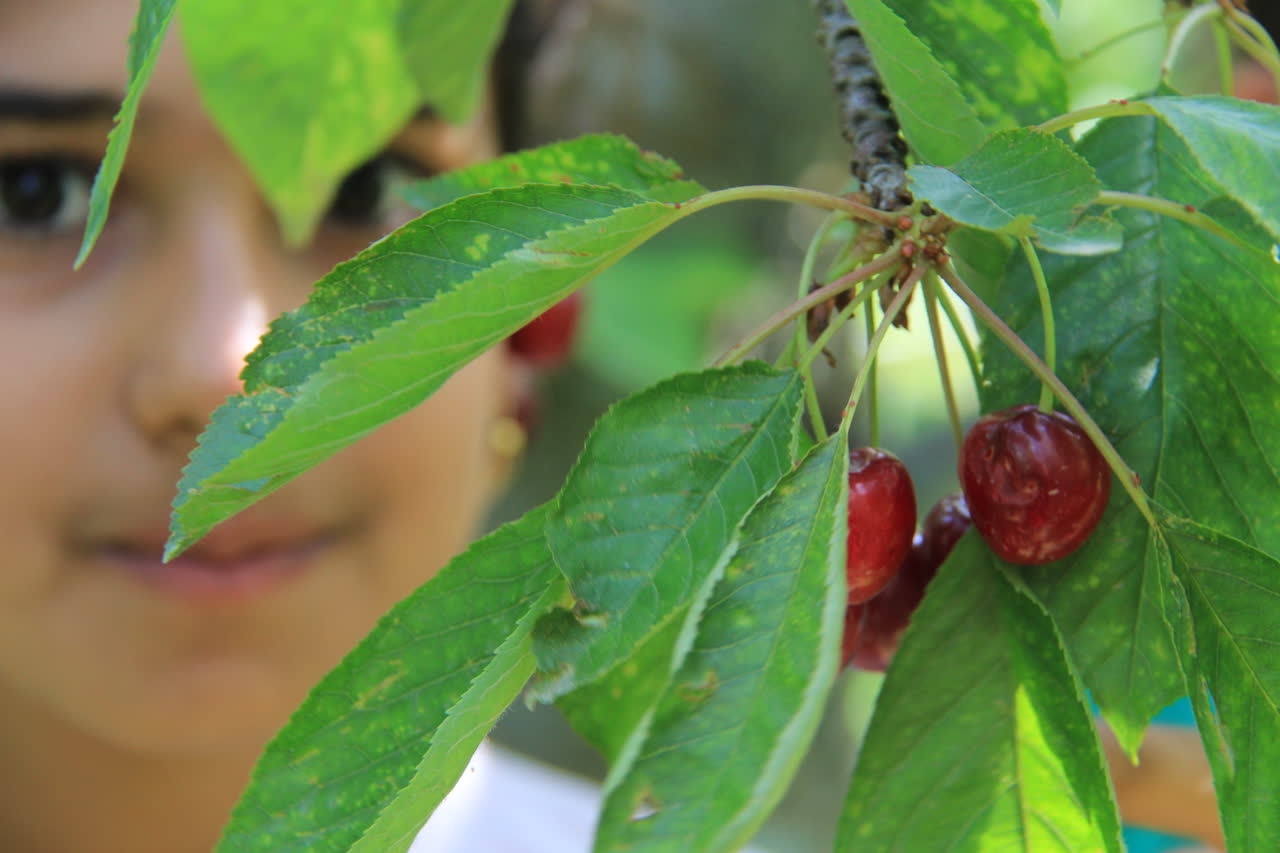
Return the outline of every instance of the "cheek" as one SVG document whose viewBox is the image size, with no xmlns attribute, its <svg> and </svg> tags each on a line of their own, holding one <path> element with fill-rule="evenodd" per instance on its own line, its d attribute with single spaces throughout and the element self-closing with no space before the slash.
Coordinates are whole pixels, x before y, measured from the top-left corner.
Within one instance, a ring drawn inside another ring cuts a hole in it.
<svg viewBox="0 0 1280 853">
<path fill-rule="evenodd" d="M 352 464 L 364 473 L 370 494 L 379 503 L 369 565 L 392 600 L 397 600 L 433 575 L 466 545 L 476 532 L 498 488 L 503 461 L 491 450 L 489 436 L 494 422 L 505 410 L 506 355 L 493 350 L 462 369 L 427 402 L 371 435 L 350 450 Z"/>
</svg>

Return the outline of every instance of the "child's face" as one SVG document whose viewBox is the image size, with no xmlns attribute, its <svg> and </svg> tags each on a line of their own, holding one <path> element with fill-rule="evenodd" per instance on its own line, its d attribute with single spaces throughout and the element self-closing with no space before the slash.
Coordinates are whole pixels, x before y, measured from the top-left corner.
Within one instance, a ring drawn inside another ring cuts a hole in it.
<svg viewBox="0 0 1280 853">
<path fill-rule="evenodd" d="M 94 254 L 80 273 L 70 270 L 83 230 L 84 204 L 113 108 L 124 93 L 126 42 L 137 0 L 0 0 L 0 436 L 0 713 L 55 728 L 66 726 L 125 748 L 175 753 L 259 743 L 384 610 L 439 568 L 471 535 L 500 473 L 485 436 L 507 405 L 505 355 L 492 352 L 462 371 L 428 403 L 280 490 L 170 568 L 158 565 L 170 503 L 179 472 L 211 410 L 237 389 L 242 358 L 272 316 L 303 302 L 311 282 L 382 234 L 399 214 L 376 202 L 390 168 L 363 172 L 306 249 L 287 250 L 252 179 L 202 110 L 177 38 L 170 39 L 149 87 L 108 223 Z M 483 118 L 464 128 L 414 125 L 392 147 L 431 171 L 494 155 L 493 131 Z"/>
</svg>

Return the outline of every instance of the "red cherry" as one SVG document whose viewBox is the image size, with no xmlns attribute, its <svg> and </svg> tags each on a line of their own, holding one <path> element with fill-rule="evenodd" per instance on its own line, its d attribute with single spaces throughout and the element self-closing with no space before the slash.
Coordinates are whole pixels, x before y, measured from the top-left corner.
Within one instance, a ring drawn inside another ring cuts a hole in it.
<svg viewBox="0 0 1280 853">
<path fill-rule="evenodd" d="M 970 429 L 961 449 L 959 471 L 961 483 L 975 526 L 993 551 L 1004 560 L 1028 566 L 1064 558 L 1080 546 L 1094 530 L 1106 507 L 1111 487 L 1110 471 L 1104 458 L 1075 421 L 1063 412 L 1045 413 L 1031 404 L 984 416 Z"/>
<path fill-rule="evenodd" d="M 513 352 L 535 367 L 545 368 L 559 365 L 566 360 L 572 348 L 573 339 L 581 311 L 581 292 L 575 291 L 515 332 L 510 336 L 510 345 Z"/>
<path fill-rule="evenodd" d="M 848 602 L 854 604 L 867 601 L 887 585 L 904 560 L 911 546 L 916 517 L 915 495 L 910 477 L 903 463 L 890 453 L 874 448 L 856 448 L 849 453 L 849 490 L 846 576 L 848 584 Z"/>
<path fill-rule="evenodd" d="M 930 510 L 901 568 L 886 588 L 863 606 L 867 611 L 860 627 L 859 644 L 853 659 L 856 666 L 864 670 L 885 672 L 900 643 L 902 635 L 923 598 L 927 587 L 959 539 L 972 524 L 962 495 L 955 494 L 943 498 Z"/>
<path fill-rule="evenodd" d="M 961 537 L 973 524 L 963 493 L 958 492 L 943 497 L 931 508 L 922 525 L 921 537 L 917 546 L 923 549 L 923 563 L 932 567 L 932 577 L 945 560 Z"/>
</svg>

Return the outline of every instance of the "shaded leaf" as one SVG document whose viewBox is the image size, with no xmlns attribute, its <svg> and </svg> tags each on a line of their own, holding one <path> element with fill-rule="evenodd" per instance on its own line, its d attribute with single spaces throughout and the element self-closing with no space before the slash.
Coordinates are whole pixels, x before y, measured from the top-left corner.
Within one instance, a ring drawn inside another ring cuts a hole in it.
<svg viewBox="0 0 1280 853">
<path fill-rule="evenodd" d="M 1082 219 L 1083 209 L 1096 198 L 1102 187 L 1089 164 L 1058 138 L 1032 129 L 1003 131 L 988 139 L 977 152 L 947 169 L 919 164 L 908 170 L 914 194 L 958 222 L 989 231 L 1032 237 L 1045 249 L 1068 254 L 1089 255 L 1115 251 L 1122 245 L 1122 231 L 1115 223 L 1094 217 Z"/>
<path fill-rule="evenodd" d="M 465 4 L 452 0 L 400 0 L 401 6 L 396 28 L 406 65 L 417 85 L 421 101 L 430 105 L 448 122 L 459 123 L 467 119 L 477 107 L 490 79 L 491 61 L 514 0 L 469 0 Z"/>
<path fill-rule="evenodd" d="M 108 143 L 91 191 L 86 229 L 75 264 L 78 269 L 86 260 L 105 224 L 111 197 L 122 169 L 141 98 L 150 77 L 175 10 L 177 0 L 141 0 L 129 42 L 127 64 L 129 79 L 125 97 L 108 138 Z"/>
<path fill-rule="evenodd" d="M 1185 592 L 1194 625 L 1195 655 L 1185 660 L 1192 672 L 1203 676 L 1214 702 L 1212 711 L 1202 699 L 1196 711 L 1211 759 L 1229 848 L 1233 851 L 1264 851 L 1272 849 L 1280 832 L 1280 813 L 1271 805 L 1280 800 L 1280 664 L 1280 622 L 1275 617 L 1280 608 L 1280 560 L 1198 523 L 1168 518 L 1166 537 L 1173 568 Z"/>
<path fill-rule="evenodd" d="M 465 195 L 501 187 L 512 187 L 527 183 L 576 183 L 622 187 L 655 200 L 678 202 L 702 191 L 701 187 L 685 181 L 682 169 L 674 162 L 654 153 L 641 150 L 624 137 L 598 133 L 503 156 L 411 184 L 401 194 L 412 204 L 425 210 L 447 203 Z"/>
<path fill-rule="evenodd" d="M 985 135 L 985 129 L 957 84 L 924 44 L 910 32 L 900 17 L 878 0 L 846 0 L 850 12 L 858 24 L 882 81 L 892 100 L 894 112 L 913 152 L 926 163 L 949 164 L 971 153 L 980 145 Z"/>
<path fill-rule="evenodd" d="M 1064 68 L 1035 0 L 953 0 L 941 3 L 934 0 L 886 0 L 887 5 L 901 17 L 913 34 L 923 42 L 961 88 L 988 131 L 1034 124 L 1062 113 L 1069 108 L 1067 83 Z"/>
<path fill-rule="evenodd" d="M 1119 823 L 1090 713 L 1053 621 L 1034 596 L 993 559 L 976 534 L 966 534 L 929 588 L 903 639 L 883 687 L 857 764 L 839 827 L 837 851 L 1036 851 L 1121 850 Z"/>
<path fill-rule="evenodd" d="M 275 319 L 243 373 L 245 392 L 218 409 L 185 470 L 174 505 L 169 556 L 190 545 L 217 523 L 252 504 L 308 468 L 427 398 L 461 367 L 681 215 L 678 209 L 623 190 L 603 187 L 531 185 L 468 196 L 425 214 L 335 269 L 318 283 L 306 306 Z"/>
<path fill-rule="evenodd" d="M 547 525 L 547 539 L 578 603 L 577 623 L 561 623 L 556 634 L 540 630 L 535 641 L 540 669 L 550 674 L 542 683 L 543 696 L 554 696 L 602 676 L 631 655 L 635 647 L 692 605 L 694 620 L 730 554 L 739 525 L 753 505 L 789 470 L 800 408 L 801 381 L 795 372 L 777 372 L 757 362 L 671 378 L 614 406 L 595 427 L 560 494 L 559 508 Z"/>
<path fill-rule="evenodd" d="M 1096 259 L 1044 258 L 1058 324 L 1059 374 L 1082 401 L 1159 504 L 1271 553 L 1280 547 L 1280 507 L 1275 500 L 1280 460 L 1280 387 L 1275 367 L 1280 361 L 1280 266 L 1185 224 L 1141 211 L 1125 210 L 1115 214 L 1127 232 L 1123 251 Z M 1182 629 L 1166 622 L 1157 545 L 1117 488 L 1107 515 L 1083 550 L 1056 564 L 1027 572 L 1028 580 L 1055 616 L 1095 698 L 1127 750 L 1134 751 L 1149 719 L 1183 692 L 1169 631 Z M 1156 195 L 1198 205 L 1219 197 L 1222 189 L 1200 167 L 1178 135 L 1150 117 L 1104 121 L 1079 147 L 1108 189 Z M 1038 383 L 1000 344 L 987 342 L 982 407 L 991 411 L 1035 399 Z M 1034 284 L 1024 262 L 1015 257 L 996 304 L 997 311 L 1039 352 L 1043 336 Z"/>
<path fill-rule="evenodd" d="M 260 758 L 250 786 L 238 804 L 220 842 L 219 851 L 294 851 L 405 850 L 429 815 L 458 778 L 480 740 L 515 697 L 534 669 L 529 636 L 535 619 L 553 604 L 564 588 L 542 534 L 547 508 L 541 508 L 481 539 L 383 617 L 376 628 L 316 688 Z"/>
<path fill-rule="evenodd" d="M 745 521 L 739 547 L 708 603 L 687 656 L 658 706 L 646 739 L 628 772 L 608 794 L 597 832 L 596 850 L 736 851 L 750 838 L 783 793 L 815 731 L 838 666 L 845 597 L 844 571 L 848 449 L 843 431 L 820 444 L 758 504 Z"/>
</svg>

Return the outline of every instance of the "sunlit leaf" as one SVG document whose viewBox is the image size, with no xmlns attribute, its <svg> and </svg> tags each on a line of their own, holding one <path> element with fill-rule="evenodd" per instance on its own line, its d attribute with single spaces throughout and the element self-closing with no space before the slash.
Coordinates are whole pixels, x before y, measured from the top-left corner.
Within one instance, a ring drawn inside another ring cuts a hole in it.
<svg viewBox="0 0 1280 853">
<path fill-rule="evenodd" d="M 353 850 L 383 853 L 406 849 L 431 812 L 459 778 L 478 743 L 518 693 L 535 667 L 529 637 L 534 622 L 563 592 L 564 586 L 542 535 L 547 510 L 541 508 L 481 540 L 389 612 L 367 638 L 319 684 L 259 760 L 251 784 L 238 805 L 217 849 L 225 853 L 317 853 Z"/>
<path fill-rule="evenodd" d="M 844 565 L 848 451 L 843 431 L 819 445 L 758 504 L 744 524 L 740 545 L 709 601 L 691 648 L 658 706 L 644 742 L 629 770 L 607 797 L 597 832 L 596 850 L 734 851 L 747 841 L 782 795 L 815 731 L 837 669 L 845 601 Z"/>
<path fill-rule="evenodd" d="M 859 26 L 878 73 L 891 97 L 895 114 L 912 149 L 925 163 L 950 164 L 974 151 L 985 137 L 985 129 L 957 83 L 934 57 L 929 48 L 911 33 L 900 17 L 878 0 L 847 0 L 849 9 Z"/>
<path fill-rule="evenodd" d="M 910 30 L 926 45 L 959 86 L 989 131 L 1037 123 L 1068 110 L 1068 88 L 1063 65 L 1036 0 L 886 0 L 887 5 L 905 21 Z"/>
<path fill-rule="evenodd" d="M 91 192 L 86 228 L 75 266 L 82 265 L 91 251 L 105 223 L 112 194 L 122 169 L 142 95 L 148 82 L 176 7 L 177 0 L 141 0 L 138 13 L 130 39 L 127 64 L 129 81 L 124 100 L 116 117 L 116 122 L 109 135 L 108 144 Z"/>
<path fill-rule="evenodd" d="M 184 473 L 174 505 L 170 555 L 190 545 L 214 525 L 265 496 L 311 466 L 424 400 L 461 367 L 681 215 L 677 207 L 618 189 L 572 185 L 530 185 L 469 196 L 425 214 L 331 272 L 317 284 L 308 304 L 275 320 L 244 372 L 245 392 L 218 409 Z"/>
<path fill-rule="evenodd" d="M 461 121 L 487 76 L 485 62 L 500 31 L 507 0 L 445 4 L 437 1 L 426 4 L 439 13 L 430 21 L 436 31 L 424 35 L 418 2 L 409 7 L 401 0 L 346 0 L 339 11 L 333 4 L 291 0 L 247 4 L 236 0 L 183 0 L 182 34 L 203 103 L 246 165 L 277 214 L 288 241 L 299 244 L 309 236 L 343 176 L 379 152 L 427 100 L 448 118 Z M 437 42 L 452 35 L 466 37 L 442 51 Z M 424 93 L 418 79 L 439 81 Z"/>
<path fill-rule="evenodd" d="M 1119 823 L 1088 706 L 1064 652 L 1061 637 L 1042 605 L 991 556 L 974 533 L 968 534 L 928 588 L 926 598 L 913 618 L 879 695 L 842 815 L 836 851 L 1027 851 L 1121 851 Z"/>
<path fill-rule="evenodd" d="M 401 7 L 396 27 L 407 68 L 417 83 L 421 100 L 430 105 L 447 121 L 458 123 L 468 118 L 477 107 L 490 80 L 489 68 L 514 0 L 469 0 L 465 4 L 452 0 L 400 0 Z"/>
<path fill-rule="evenodd" d="M 790 469 L 801 396 L 799 375 L 750 364 L 675 377 L 617 404 L 598 422 L 559 496 L 559 508 L 547 525 L 547 539 L 577 601 L 577 620 L 559 620 L 553 632 L 540 630 L 536 642 L 540 668 L 550 674 L 543 682 L 544 695 L 554 696 L 604 675 L 631 655 L 634 648 L 680 613 L 695 619 L 731 552 L 739 525 L 753 505 Z"/>
<path fill-rule="evenodd" d="M 401 193 L 414 206 L 427 210 L 469 194 L 497 188 L 518 186 L 524 183 L 576 183 L 620 187 L 657 200 L 679 202 L 702 189 L 685 181 L 682 169 L 672 161 L 651 152 L 643 151 L 623 137 L 606 134 L 585 136 L 507 155 L 411 184 Z"/>
</svg>

